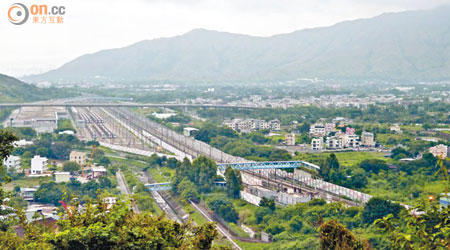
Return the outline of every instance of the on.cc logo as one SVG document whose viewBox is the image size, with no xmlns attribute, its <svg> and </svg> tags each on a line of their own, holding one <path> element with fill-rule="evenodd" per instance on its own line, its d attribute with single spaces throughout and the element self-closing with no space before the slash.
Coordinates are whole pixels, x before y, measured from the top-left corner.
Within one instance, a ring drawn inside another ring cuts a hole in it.
<svg viewBox="0 0 450 250">
<path fill-rule="evenodd" d="M 12 5 L 11 6 L 8 11 L 8 18 L 11 23 L 16 25 L 20 25 L 26 22 L 29 16 L 29 12 L 27 7 L 24 5 L 20 3 L 16 3 Z"/>
</svg>

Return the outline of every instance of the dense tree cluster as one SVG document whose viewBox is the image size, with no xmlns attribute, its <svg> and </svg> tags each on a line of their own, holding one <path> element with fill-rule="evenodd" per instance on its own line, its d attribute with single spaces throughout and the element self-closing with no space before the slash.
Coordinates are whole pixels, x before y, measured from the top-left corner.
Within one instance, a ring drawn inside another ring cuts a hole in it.
<svg viewBox="0 0 450 250">
<path fill-rule="evenodd" d="M 215 162 L 210 159 L 203 156 L 197 158 L 191 163 L 186 157 L 184 160 L 176 169 L 174 184 L 175 191 L 179 193 L 183 193 L 183 188 L 193 186 L 187 182 L 192 182 L 197 188 L 199 192 L 209 192 L 213 186 L 213 182 L 217 179 L 217 167 Z M 178 185 L 182 183 L 184 185 Z"/>
<path fill-rule="evenodd" d="M 215 196 L 210 196 L 206 201 L 207 206 L 223 219 L 226 221 L 235 223 L 239 220 L 238 214 L 234 207 L 232 202 L 225 197 L 221 196 L 213 195 Z"/>
<path fill-rule="evenodd" d="M 98 183 L 95 179 L 86 183 L 81 183 L 78 181 L 71 181 L 67 183 L 57 183 L 53 182 L 41 183 L 39 189 L 35 192 L 34 197 L 35 200 L 42 203 L 50 203 L 56 206 L 60 205 L 59 201 L 62 199 L 64 192 L 70 197 L 81 197 L 81 202 L 85 202 L 91 199 L 96 199 L 98 195 L 98 191 L 106 192 L 107 190 L 112 191 L 112 185 L 110 180 L 106 177 L 100 177 Z"/>
<path fill-rule="evenodd" d="M 148 213 L 137 214 L 129 210 L 128 204 L 120 202 L 109 209 L 98 199 L 98 207 L 88 204 L 82 213 L 75 209 L 70 209 L 70 214 L 61 214 L 63 219 L 58 221 L 55 226 L 48 226 L 38 223 L 27 223 L 23 214 L 19 212 L 20 220 L 20 225 L 24 232 L 24 237 L 20 237 L 14 232 L 0 232 L 0 248 L 5 249 L 116 249 L 185 249 L 200 250 L 215 249 L 212 242 L 218 235 L 213 225 L 208 223 L 200 227 L 195 227 L 188 224 L 180 224 L 162 217 L 158 217 Z"/>
</svg>

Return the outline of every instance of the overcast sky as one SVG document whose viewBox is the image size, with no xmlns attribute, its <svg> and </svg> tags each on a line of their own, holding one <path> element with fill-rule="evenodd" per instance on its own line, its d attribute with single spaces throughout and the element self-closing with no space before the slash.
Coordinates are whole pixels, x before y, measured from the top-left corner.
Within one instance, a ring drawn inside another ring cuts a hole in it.
<svg viewBox="0 0 450 250">
<path fill-rule="evenodd" d="M 286 33 L 301 29 L 332 25 L 341 21 L 372 17 L 385 12 L 395 12 L 418 9 L 427 9 L 446 4 L 450 4 L 450 0 L 0 0 L 0 73 L 16 76 L 43 72 L 57 67 L 81 55 L 98 51 L 103 49 L 123 47 L 145 39 L 150 39 L 180 35 L 196 28 L 202 28 L 260 36 L 268 36 L 281 33 Z M 24 25 L 13 25 L 8 21 L 7 12 L 11 5 L 18 2 L 29 6 L 33 4 L 62 5 L 67 8 L 63 24 L 33 24 L 30 19 Z"/>
</svg>

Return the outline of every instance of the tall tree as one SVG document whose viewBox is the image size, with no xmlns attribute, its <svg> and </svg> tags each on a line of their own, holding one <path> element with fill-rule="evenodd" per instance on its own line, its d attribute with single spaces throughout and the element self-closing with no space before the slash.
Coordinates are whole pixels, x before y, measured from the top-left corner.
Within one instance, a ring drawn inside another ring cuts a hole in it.
<svg viewBox="0 0 450 250">
<path fill-rule="evenodd" d="M 331 220 L 326 222 L 321 225 L 319 230 L 320 232 L 320 245 L 322 250 L 327 250 L 331 249 L 338 250 L 352 250 L 363 249 L 363 244 L 359 241 L 356 238 L 351 231 L 349 231 L 346 227 L 339 223 L 335 220 Z"/>
<path fill-rule="evenodd" d="M 243 188 L 242 183 L 240 172 L 237 170 L 232 169 L 231 167 L 227 167 L 226 171 L 225 172 L 225 176 L 227 184 L 226 189 L 228 196 L 232 198 L 239 198 L 240 196 L 240 192 Z"/>
</svg>

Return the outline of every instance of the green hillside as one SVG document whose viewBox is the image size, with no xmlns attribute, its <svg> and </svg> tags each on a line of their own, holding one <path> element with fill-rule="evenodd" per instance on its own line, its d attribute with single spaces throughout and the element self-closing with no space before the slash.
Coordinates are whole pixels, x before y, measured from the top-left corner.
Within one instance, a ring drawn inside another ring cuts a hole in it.
<svg viewBox="0 0 450 250">
<path fill-rule="evenodd" d="M 21 81 L 15 78 L 0 74 L 0 103 L 32 102 L 39 101 L 47 100 L 55 98 L 69 97 L 75 94 L 67 92 L 66 91 L 54 88 L 39 88 L 33 85 L 28 84 Z M 9 115 L 13 108 L 0 108 L 0 121 L 2 121 Z"/>
<path fill-rule="evenodd" d="M 33 85 L 28 84 L 21 81 L 15 78 L 0 74 L 0 103 L 32 102 L 46 100 L 54 98 L 71 96 L 71 94 L 56 88 L 39 88 Z"/>
</svg>

